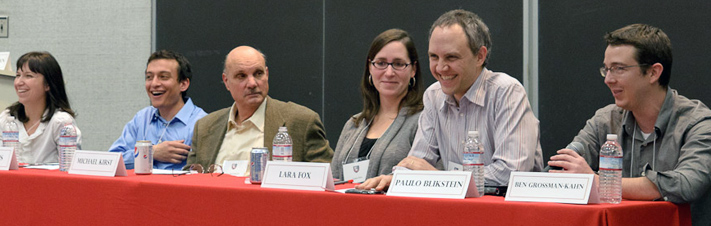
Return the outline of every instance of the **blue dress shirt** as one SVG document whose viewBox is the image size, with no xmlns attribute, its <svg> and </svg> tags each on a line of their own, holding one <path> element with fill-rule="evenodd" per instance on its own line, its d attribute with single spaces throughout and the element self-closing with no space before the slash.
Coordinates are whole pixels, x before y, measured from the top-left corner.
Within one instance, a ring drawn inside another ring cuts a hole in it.
<svg viewBox="0 0 711 226">
<path fill-rule="evenodd" d="M 184 144 L 191 146 L 192 144 L 191 138 L 192 138 L 195 122 L 208 114 L 204 110 L 194 105 L 189 97 L 183 107 L 170 122 L 161 117 L 157 108 L 150 106 L 143 109 L 138 112 L 131 121 L 126 124 L 121 135 L 112 145 L 109 150 L 111 152 L 123 152 L 123 159 L 127 169 L 134 169 L 134 148 L 137 140 L 149 140 L 154 145 L 164 141 L 184 140 Z M 172 169 L 181 170 L 186 163 L 186 161 L 176 164 L 154 160 L 154 169 Z"/>
</svg>

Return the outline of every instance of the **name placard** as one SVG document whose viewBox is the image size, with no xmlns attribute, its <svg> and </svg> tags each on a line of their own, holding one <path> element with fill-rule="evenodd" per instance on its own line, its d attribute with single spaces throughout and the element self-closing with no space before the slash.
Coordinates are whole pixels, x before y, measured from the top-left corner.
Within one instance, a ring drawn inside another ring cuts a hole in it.
<svg viewBox="0 0 711 226">
<path fill-rule="evenodd" d="M 77 150 L 74 154 L 68 173 L 71 174 L 76 174 L 100 176 L 127 176 L 125 165 L 122 157 L 122 153 L 118 153 L 102 151 L 97 151 Z"/>
<path fill-rule="evenodd" d="M 10 76 L 14 76 L 16 75 L 12 74 L 12 69 L 10 65 L 10 63 L 9 56 L 10 52 L 0 52 L 0 74 L 2 74 Z"/>
<path fill-rule="evenodd" d="M 229 174 L 235 176 L 245 176 L 246 173 L 249 166 L 249 161 L 247 160 L 228 160 L 224 161 L 222 166 L 223 170 L 224 173 Z"/>
<path fill-rule="evenodd" d="M 329 163 L 292 162 L 286 162 L 268 161 L 265 169 L 264 176 L 261 187 L 306 190 L 322 191 L 326 190 L 333 191 L 335 187 Z"/>
<path fill-rule="evenodd" d="M 18 162 L 16 157 L 14 153 L 14 149 L 11 147 L 0 147 L 0 170 L 18 170 Z"/>
<path fill-rule="evenodd" d="M 594 174 L 579 174 L 557 173 L 525 172 L 511 172 L 505 201 L 512 201 L 549 202 L 580 204 L 587 204 L 590 199 L 593 203 L 597 202 L 597 198 L 591 199 L 591 190 L 595 190 L 595 194 L 597 189 L 592 189 L 594 186 Z"/>
<path fill-rule="evenodd" d="M 394 172 L 393 177 L 388 190 L 387 195 L 392 196 L 420 197 L 439 198 L 451 198 L 462 199 L 466 197 L 480 197 L 475 184 L 471 177 L 472 172 L 464 171 L 431 171 L 409 170 L 400 170 Z"/>
</svg>

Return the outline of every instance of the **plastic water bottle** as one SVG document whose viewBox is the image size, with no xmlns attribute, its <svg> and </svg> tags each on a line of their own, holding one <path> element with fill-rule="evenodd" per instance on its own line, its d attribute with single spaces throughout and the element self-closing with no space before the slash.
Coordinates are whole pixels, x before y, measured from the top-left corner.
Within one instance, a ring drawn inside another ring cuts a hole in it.
<svg viewBox="0 0 711 226">
<path fill-rule="evenodd" d="M 465 144 L 463 155 L 463 171 L 472 171 L 472 178 L 475 182 L 478 191 L 480 196 L 484 195 L 485 189 L 484 164 L 483 165 L 482 157 L 484 150 L 483 146 L 479 139 L 479 135 L 478 131 L 469 131 L 466 139 Z"/>
<path fill-rule="evenodd" d="M 283 126 L 279 128 L 278 132 L 275 136 L 273 141 L 272 158 L 273 161 L 279 161 L 292 162 L 292 140 L 287 132 L 287 128 Z"/>
<path fill-rule="evenodd" d="M 2 131 L 2 135 L 3 147 L 10 147 L 14 148 L 15 154 L 17 156 L 22 156 L 17 152 L 20 152 L 19 133 L 18 125 L 15 122 L 15 118 L 12 116 L 8 116 L 6 122 L 3 126 Z M 25 162 L 24 159 L 17 159 L 21 162 Z"/>
<path fill-rule="evenodd" d="M 77 134 L 75 126 L 70 123 L 63 126 L 60 131 L 60 136 L 58 144 L 59 146 L 59 155 L 60 171 L 68 171 L 70 167 L 72 160 L 74 154 L 77 149 Z"/>
<path fill-rule="evenodd" d="M 622 171 L 623 153 L 621 147 L 617 141 L 617 134 L 607 134 L 607 141 L 602 146 L 600 151 L 599 172 L 599 189 L 600 201 L 603 203 L 619 204 L 621 202 L 622 190 Z"/>
</svg>

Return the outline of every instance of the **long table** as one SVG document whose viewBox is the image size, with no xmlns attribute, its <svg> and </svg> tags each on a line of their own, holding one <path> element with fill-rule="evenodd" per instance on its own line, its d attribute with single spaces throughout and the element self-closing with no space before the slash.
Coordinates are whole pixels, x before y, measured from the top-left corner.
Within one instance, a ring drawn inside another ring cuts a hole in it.
<svg viewBox="0 0 711 226">
<path fill-rule="evenodd" d="M 304 191 L 262 188 L 257 185 L 245 184 L 245 178 L 226 175 L 217 177 L 206 174 L 184 175 L 176 177 L 169 175 L 135 175 L 131 170 L 127 177 L 108 177 L 73 175 L 55 170 L 22 169 L 0 172 L 0 225 L 235 225 L 465 225 L 645 225 L 691 225 L 689 206 L 660 201 L 632 201 L 624 200 L 619 204 L 596 204 L 582 205 L 527 202 L 507 202 L 503 197 L 487 196 L 477 198 L 453 199 L 414 198 L 377 195 L 346 194 L 335 192 Z M 353 184 L 337 185 L 337 189 L 350 188 Z"/>
</svg>

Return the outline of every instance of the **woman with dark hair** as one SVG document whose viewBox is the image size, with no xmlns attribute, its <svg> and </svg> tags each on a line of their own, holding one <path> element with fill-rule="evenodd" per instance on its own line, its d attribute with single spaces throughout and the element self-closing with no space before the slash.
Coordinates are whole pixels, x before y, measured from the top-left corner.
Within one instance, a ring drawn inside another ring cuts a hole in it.
<svg viewBox="0 0 711 226">
<path fill-rule="evenodd" d="M 81 144 L 81 133 L 74 120 L 74 113 L 70 107 L 66 93 L 61 69 L 55 58 L 49 52 L 30 52 L 21 56 L 17 62 L 17 71 L 14 83 L 18 101 L 10 106 L 0 114 L 0 122 L 4 126 L 9 116 L 13 116 L 19 129 L 19 136 L 20 148 L 15 152 L 20 163 L 55 163 L 59 161 L 58 144 L 61 128 L 65 125 L 71 123 L 76 127 L 77 137 L 77 146 Z"/>
<path fill-rule="evenodd" d="M 392 167 L 398 164 L 409 152 L 416 133 L 419 115 L 423 108 L 420 67 L 417 61 L 418 57 L 413 41 L 407 32 L 399 29 L 390 29 L 380 34 L 373 40 L 365 62 L 365 69 L 360 83 L 363 100 L 363 111 L 348 119 L 340 135 L 331 165 L 334 178 L 361 182 L 368 178 L 391 173 Z M 355 175 L 362 170 L 367 170 L 365 177 Z"/>
</svg>

